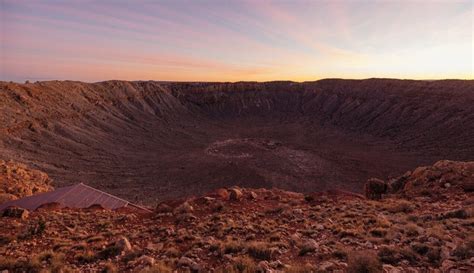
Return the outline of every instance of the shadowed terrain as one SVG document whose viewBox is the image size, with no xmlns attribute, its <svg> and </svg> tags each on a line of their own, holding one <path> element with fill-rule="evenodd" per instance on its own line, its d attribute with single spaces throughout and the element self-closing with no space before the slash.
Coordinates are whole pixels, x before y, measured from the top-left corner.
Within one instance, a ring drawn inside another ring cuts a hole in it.
<svg viewBox="0 0 474 273">
<path fill-rule="evenodd" d="M 299 83 L 285 82 L 251 83 L 187 83 L 110 81 L 97 83 L 55 81 L 21 84 L 0 82 L 0 159 L 17 161 L 42 170 L 54 179 L 55 187 L 82 182 L 128 199 L 147 203 L 167 198 L 200 194 L 217 188 L 235 185 L 246 187 L 273 187 L 302 192 L 311 192 L 332 189 L 360 191 L 367 178 L 395 176 L 421 165 L 429 165 L 441 159 L 469 161 L 474 159 L 474 81 L 413 81 L 380 79 L 358 80 L 334 80 Z"/>
</svg>

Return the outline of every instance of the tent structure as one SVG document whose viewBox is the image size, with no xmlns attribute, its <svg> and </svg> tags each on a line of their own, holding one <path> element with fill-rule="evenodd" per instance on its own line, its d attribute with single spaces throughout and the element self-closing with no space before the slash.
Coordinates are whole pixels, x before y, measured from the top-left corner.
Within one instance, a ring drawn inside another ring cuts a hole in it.
<svg viewBox="0 0 474 273">
<path fill-rule="evenodd" d="M 151 212 L 150 210 L 135 204 L 129 202 L 125 200 L 81 183 L 75 185 L 66 187 L 59 188 L 53 191 L 26 197 L 16 200 L 9 201 L 2 204 L 0 204 L 0 211 L 4 210 L 5 208 L 13 206 L 20 207 L 31 211 L 35 210 L 43 205 L 51 203 L 58 203 L 63 208 L 87 208 L 93 205 L 99 205 L 104 208 L 113 210 L 121 208 L 128 208 L 142 212 Z"/>
</svg>

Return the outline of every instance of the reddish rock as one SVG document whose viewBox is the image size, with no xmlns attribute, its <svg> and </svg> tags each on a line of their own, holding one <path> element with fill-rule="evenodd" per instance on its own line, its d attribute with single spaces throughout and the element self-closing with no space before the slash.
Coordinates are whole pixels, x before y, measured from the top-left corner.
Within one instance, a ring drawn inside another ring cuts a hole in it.
<svg viewBox="0 0 474 273">
<path fill-rule="evenodd" d="M 24 220 L 28 218 L 29 214 L 28 210 L 18 207 L 9 207 L 2 211 L 2 216 L 5 217 L 19 218 Z"/>
<path fill-rule="evenodd" d="M 379 200 L 382 198 L 382 194 L 388 193 L 387 192 L 388 188 L 386 183 L 382 180 L 374 178 L 370 178 L 367 182 L 364 187 L 365 194 L 366 198 L 374 200 Z"/>
<path fill-rule="evenodd" d="M 235 201 L 240 201 L 242 199 L 243 195 L 242 191 L 241 190 L 236 188 L 233 188 L 229 190 L 230 194 L 230 200 Z"/>
</svg>

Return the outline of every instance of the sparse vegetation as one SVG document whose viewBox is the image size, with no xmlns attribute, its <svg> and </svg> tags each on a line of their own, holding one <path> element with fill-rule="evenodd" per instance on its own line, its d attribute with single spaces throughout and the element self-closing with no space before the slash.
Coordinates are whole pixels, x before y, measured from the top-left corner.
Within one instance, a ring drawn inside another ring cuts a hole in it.
<svg viewBox="0 0 474 273">
<path fill-rule="evenodd" d="M 347 272 L 350 273 L 378 273 L 382 272 L 382 265 L 375 254 L 367 252 L 365 253 L 353 253 L 349 256 Z"/>
</svg>

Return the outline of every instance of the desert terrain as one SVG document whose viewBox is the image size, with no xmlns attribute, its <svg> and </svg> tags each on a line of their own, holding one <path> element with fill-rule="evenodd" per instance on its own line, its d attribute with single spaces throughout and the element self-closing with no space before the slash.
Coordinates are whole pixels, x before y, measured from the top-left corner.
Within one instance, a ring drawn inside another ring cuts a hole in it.
<svg viewBox="0 0 474 273">
<path fill-rule="evenodd" d="M 234 187 L 218 189 L 203 195 L 171 200 L 157 203 L 152 212 L 146 214 L 106 210 L 96 206 L 85 209 L 59 209 L 49 206 L 31 212 L 15 208 L 4 210 L 0 228 L 0 269 L 9 272 L 136 272 L 144 273 L 199 272 L 271 273 L 296 272 L 300 273 L 323 272 L 375 273 L 420 272 L 471 272 L 474 268 L 474 162 L 440 161 L 431 166 L 419 167 L 389 181 L 369 180 L 374 185 L 388 185 L 382 196 L 375 186 L 366 197 L 348 192 L 334 191 L 305 194 L 276 189 L 258 189 Z M 12 193 L 27 192 L 29 184 L 42 191 L 49 187 L 48 180 L 43 179 L 44 188 L 40 188 L 38 171 L 26 169 L 21 165 L 11 163 L 2 165 L 0 177 Z M 21 179 L 24 183 L 8 183 Z"/>
<path fill-rule="evenodd" d="M 9 82 L 0 82 L 0 203 L 47 192 L 81 182 L 146 207 L 143 211 L 122 208 L 111 210 L 97 205 L 81 208 L 60 207 L 58 203 L 48 203 L 30 211 L 20 207 L 8 207 L 0 212 L 0 272 L 161 272 L 301 273 L 328 272 L 371 273 L 428 272 L 447 273 L 474 272 L 474 81 L 449 80 L 423 81 L 382 79 L 352 80 L 331 79 L 302 83 L 289 82 L 187 83 L 143 81 L 110 81 L 95 83 L 52 81 L 20 84 Z M 78 201 L 86 197 L 74 196 Z"/>
<path fill-rule="evenodd" d="M 68 81 L 52 81 L 21 84 L 0 82 L 0 159 L 18 162 L 47 173 L 57 187 L 82 182 L 132 201 L 150 205 L 166 199 L 201 194 L 223 187 L 279 188 L 304 193 L 337 189 L 361 193 L 366 179 L 373 177 L 384 178 L 399 176 L 409 169 L 432 164 L 439 160 L 472 160 L 474 153 L 474 82 L 458 80 L 424 81 L 381 79 L 355 80 L 330 79 L 303 83 L 288 82 L 184 83 L 141 81 L 134 82 L 118 81 L 87 83 Z"/>
</svg>

